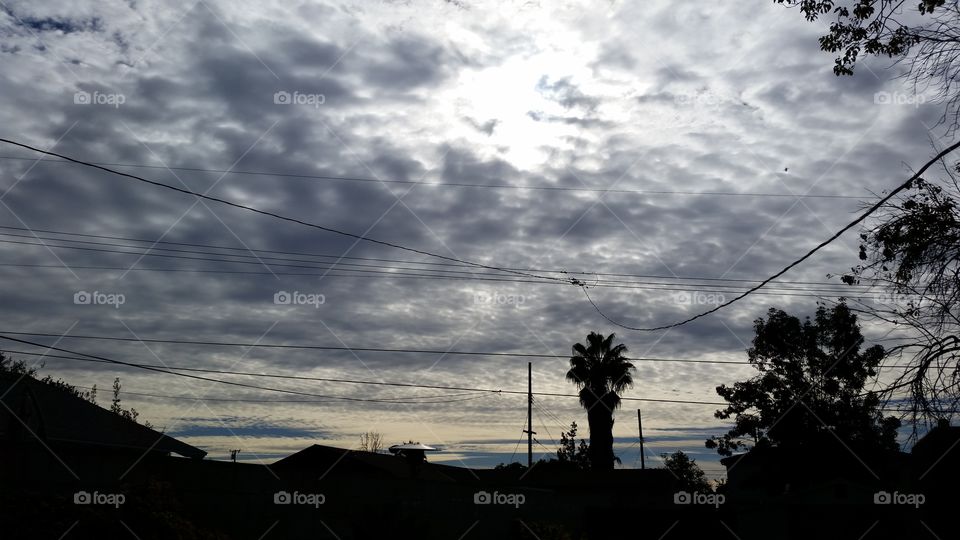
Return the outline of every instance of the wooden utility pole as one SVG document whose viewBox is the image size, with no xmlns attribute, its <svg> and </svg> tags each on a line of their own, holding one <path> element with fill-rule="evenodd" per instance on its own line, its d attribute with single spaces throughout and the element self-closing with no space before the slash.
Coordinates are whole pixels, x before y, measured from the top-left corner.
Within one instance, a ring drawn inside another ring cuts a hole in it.
<svg viewBox="0 0 960 540">
<path fill-rule="evenodd" d="M 525 431 L 528 436 L 528 469 L 532 467 L 533 449 L 533 436 L 535 433 L 532 429 L 532 407 L 533 403 L 532 384 L 532 362 L 528 362 L 528 409 L 527 428 Z"/>
<path fill-rule="evenodd" d="M 644 442 L 642 431 L 642 426 L 641 411 L 638 407 L 637 411 L 638 415 L 638 425 L 639 433 L 640 451 L 641 465 L 641 469 L 645 469 L 645 465 L 644 448 L 643 444 Z"/>
</svg>

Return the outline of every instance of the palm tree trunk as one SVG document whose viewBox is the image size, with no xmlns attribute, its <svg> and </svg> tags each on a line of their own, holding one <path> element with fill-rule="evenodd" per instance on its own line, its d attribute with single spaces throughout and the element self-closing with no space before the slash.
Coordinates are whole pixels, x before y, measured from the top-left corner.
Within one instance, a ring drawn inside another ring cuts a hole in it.
<svg viewBox="0 0 960 540">
<path fill-rule="evenodd" d="M 610 470 L 614 469 L 614 462 L 612 428 L 612 412 L 605 407 L 603 403 L 596 403 L 588 412 L 588 421 L 590 432 L 590 438 L 589 455 L 591 463 L 591 470 L 597 471 Z"/>
</svg>

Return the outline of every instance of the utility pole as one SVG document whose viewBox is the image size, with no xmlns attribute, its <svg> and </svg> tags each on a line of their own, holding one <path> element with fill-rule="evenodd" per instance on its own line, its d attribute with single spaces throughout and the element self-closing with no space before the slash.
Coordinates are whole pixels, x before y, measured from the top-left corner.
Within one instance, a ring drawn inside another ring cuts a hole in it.
<svg viewBox="0 0 960 540">
<path fill-rule="evenodd" d="M 528 362 L 528 408 L 527 429 L 525 431 L 528 436 L 528 470 L 532 467 L 533 449 L 533 436 L 536 432 L 532 430 L 532 407 L 533 403 L 532 384 L 532 362 Z"/>
<path fill-rule="evenodd" d="M 639 439 L 640 447 L 641 469 L 645 469 L 645 465 L 644 448 L 643 444 L 644 442 L 642 431 L 642 426 L 641 411 L 638 407 L 637 411 L 638 415 Z"/>
</svg>

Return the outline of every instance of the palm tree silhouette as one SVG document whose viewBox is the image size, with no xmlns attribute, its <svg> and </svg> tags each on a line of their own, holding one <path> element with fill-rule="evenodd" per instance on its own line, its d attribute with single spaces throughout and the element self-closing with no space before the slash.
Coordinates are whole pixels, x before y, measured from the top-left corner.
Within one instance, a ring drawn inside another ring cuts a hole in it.
<svg viewBox="0 0 960 540">
<path fill-rule="evenodd" d="M 612 333 L 605 338 L 602 334 L 591 332 L 587 338 L 588 347 L 578 343 L 573 345 L 569 371 L 566 374 L 566 379 L 576 384 L 579 389 L 579 401 L 587 412 L 590 435 L 589 455 L 592 470 L 612 470 L 614 466 L 613 440 L 612 429 L 614 421 L 612 412 L 621 405 L 620 394 L 627 388 L 633 386 L 632 371 L 635 366 L 624 357 L 628 347 L 622 344 L 612 345 L 616 335 Z"/>
</svg>

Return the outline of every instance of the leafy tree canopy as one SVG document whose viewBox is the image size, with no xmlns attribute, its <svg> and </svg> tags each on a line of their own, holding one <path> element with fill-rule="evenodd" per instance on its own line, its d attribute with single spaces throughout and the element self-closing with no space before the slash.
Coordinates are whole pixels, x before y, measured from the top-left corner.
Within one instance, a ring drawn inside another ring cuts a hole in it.
<svg viewBox="0 0 960 540">
<path fill-rule="evenodd" d="M 747 356 L 759 374 L 746 381 L 717 387 L 717 393 L 730 404 L 714 414 L 719 419 L 734 419 L 734 426 L 728 433 L 708 439 L 705 445 L 727 456 L 738 450 L 766 446 L 797 446 L 842 440 L 846 445 L 895 450 L 899 447 L 896 439 L 900 421 L 895 417 L 882 417 L 878 395 L 864 391 L 865 383 L 876 374 L 876 369 L 884 355 L 884 349 L 878 345 L 863 349 L 863 339 L 856 316 L 843 302 L 831 308 L 820 306 L 812 320 L 808 318 L 803 321 L 780 310 L 770 308 L 767 319 L 755 320 L 755 337 Z"/>
<path fill-rule="evenodd" d="M 705 475 L 704 471 L 697 465 L 695 460 L 691 458 L 684 452 L 679 450 L 671 454 L 666 453 L 662 454 L 664 467 L 672 473 L 677 479 L 682 490 L 689 492 L 698 492 L 703 493 L 712 491 L 710 484 Z"/>
</svg>

